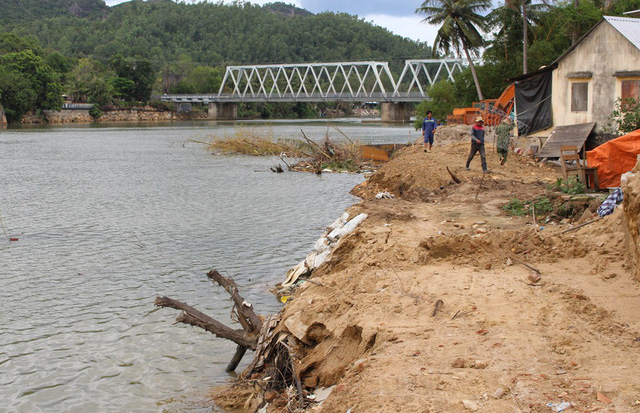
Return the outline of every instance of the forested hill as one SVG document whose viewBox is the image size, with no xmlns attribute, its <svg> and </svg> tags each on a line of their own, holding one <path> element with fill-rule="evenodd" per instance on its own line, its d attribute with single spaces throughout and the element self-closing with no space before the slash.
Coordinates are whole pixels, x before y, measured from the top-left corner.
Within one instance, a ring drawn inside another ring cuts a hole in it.
<svg viewBox="0 0 640 413">
<path fill-rule="evenodd" d="M 0 8 L 3 12 L 3 29 L 21 37 L 36 36 L 44 49 L 55 50 L 68 57 L 80 57 L 89 56 L 106 62 L 114 55 L 149 59 L 154 67 L 158 69 L 186 58 L 203 65 L 286 63 L 326 61 L 385 60 L 400 68 L 404 59 L 430 57 L 430 48 L 393 34 L 387 30 L 351 15 L 328 13 L 315 14 L 279 2 L 261 6 L 241 2 L 230 5 L 209 2 L 189 3 L 166 0 L 134 0 L 111 7 L 106 7 L 103 0 L 0 0 Z"/>
<path fill-rule="evenodd" d="M 29 22 L 35 19 L 59 16 L 70 15 L 81 17 L 85 17 L 92 16 L 96 17 L 103 16 L 108 10 L 104 0 L 0 0 L 0 22 L 4 24 L 20 22 Z"/>
</svg>

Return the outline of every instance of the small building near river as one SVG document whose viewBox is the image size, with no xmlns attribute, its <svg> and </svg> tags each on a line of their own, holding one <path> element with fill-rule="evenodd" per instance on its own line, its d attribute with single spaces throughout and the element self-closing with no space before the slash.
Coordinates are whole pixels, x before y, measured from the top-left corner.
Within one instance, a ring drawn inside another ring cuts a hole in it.
<svg viewBox="0 0 640 413">
<path fill-rule="evenodd" d="M 604 16 L 600 21 L 551 64 L 536 71 L 513 79 L 515 84 L 516 115 L 520 134 L 525 137 L 535 134 L 541 138 L 548 137 L 552 129 L 559 126 L 574 125 L 595 122 L 594 134 L 603 135 L 610 124 L 610 117 L 616 106 L 616 102 L 629 98 L 640 100 L 640 18 Z"/>
<path fill-rule="evenodd" d="M 595 133 L 603 131 L 619 99 L 634 98 L 637 102 L 640 97 L 640 19 L 636 18 L 605 16 L 577 42 L 557 59 L 554 63 L 556 67 L 552 74 L 552 93 L 553 125 L 558 126 L 596 122 Z"/>
</svg>

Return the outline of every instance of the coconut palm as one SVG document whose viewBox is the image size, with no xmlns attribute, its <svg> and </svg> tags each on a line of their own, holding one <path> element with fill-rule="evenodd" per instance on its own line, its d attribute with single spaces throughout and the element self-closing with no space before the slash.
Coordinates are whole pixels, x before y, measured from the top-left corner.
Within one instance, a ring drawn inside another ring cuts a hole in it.
<svg viewBox="0 0 640 413">
<path fill-rule="evenodd" d="M 522 30 L 523 70 L 524 74 L 528 73 L 528 37 L 529 29 L 535 25 L 540 19 L 540 15 L 550 8 L 550 2 L 546 0 L 542 3 L 533 4 L 533 0 L 505 0 L 504 5 L 496 8 L 487 16 L 489 24 L 493 29 L 496 38 L 515 40 L 513 34 L 518 33 Z M 504 42 L 505 48 L 508 42 Z M 516 23 L 516 15 L 518 20 Z"/>
<path fill-rule="evenodd" d="M 459 56 L 463 50 L 468 61 L 476 87 L 479 99 L 483 100 L 482 94 L 472 58 L 480 47 L 484 45 L 484 40 L 480 32 L 485 30 L 486 26 L 485 17 L 479 13 L 491 8 L 491 0 L 425 0 L 415 12 L 426 16 L 423 21 L 429 24 L 440 25 L 431 53 L 435 55 L 439 50 L 448 55 L 453 49 Z"/>
</svg>

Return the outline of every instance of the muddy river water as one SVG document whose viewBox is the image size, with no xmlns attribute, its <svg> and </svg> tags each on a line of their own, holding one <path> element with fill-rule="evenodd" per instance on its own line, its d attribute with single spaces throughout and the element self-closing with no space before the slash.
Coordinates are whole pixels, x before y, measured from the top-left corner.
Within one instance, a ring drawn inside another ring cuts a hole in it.
<svg viewBox="0 0 640 413">
<path fill-rule="evenodd" d="M 236 346 L 195 328 L 173 324 L 177 311 L 153 308 L 156 295 L 167 295 L 193 305 L 229 325 L 230 302 L 224 292 L 208 283 L 205 273 L 213 268 L 234 277 L 246 299 L 262 314 L 276 313 L 280 305 L 268 290 L 309 251 L 325 227 L 357 200 L 348 191 L 365 178 L 356 174 L 336 174 L 272 173 L 268 169 L 279 162 L 274 158 L 212 155 L 199 143 L 212 135 L 229 136 L 246 128 L 280 137 L 299 137 L 301 128 L 309 138 L 320 141 L 327 134 L 339 140 L 340 134 L 324 121 L 232 124 L 207 122 L 161 124 L 12 128 L 0 130 L 0 412 L 206 411 L 203 394 L 212 386 L 230 379 L 224 370 Z M 350 138 L 373 143 L 405 142 L 419 138 L 409 125 L 387 126 L 355 120 L 332 121 Z"/>
</svg>

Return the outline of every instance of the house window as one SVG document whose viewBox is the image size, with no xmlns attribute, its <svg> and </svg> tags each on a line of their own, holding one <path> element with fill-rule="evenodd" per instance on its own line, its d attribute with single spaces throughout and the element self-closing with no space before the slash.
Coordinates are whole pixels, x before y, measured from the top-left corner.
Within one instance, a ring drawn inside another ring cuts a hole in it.
<svg viewBox="0 0 640 413">
<path fill-rule="evenodd" d="M 588 95 L 588 82 L 576 82 L 571 84 L 571 111 L 587 111 Z"/>
<path fill-rule="evenodd" d="M 621 98 L 624 107 L 627 104 L 632 103 L 627 101 L 629 99 L 634 99 L 637 104 L 639 102 L 640 94 L 640 80 L 623 80 L 621 83 L 622 86 L 621 91 Z"/>
</svg>

